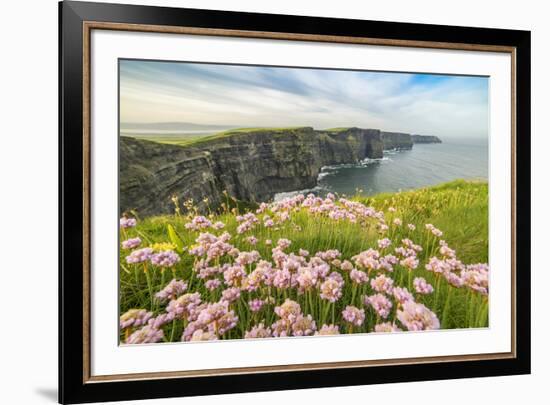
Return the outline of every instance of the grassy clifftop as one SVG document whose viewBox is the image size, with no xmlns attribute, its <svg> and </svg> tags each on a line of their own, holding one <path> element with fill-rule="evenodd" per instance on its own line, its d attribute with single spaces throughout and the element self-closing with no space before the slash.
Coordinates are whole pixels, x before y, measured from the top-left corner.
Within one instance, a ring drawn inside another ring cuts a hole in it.
<svg viewBox="0 0 550 405">
<path fill-rule="evenodd" d="M 488 183 L 481 181 L 456 180 L 436 186 L 395 193 L 386 193 L 368 197 L 354 196 L 352 200 L 385 212 L 389 223 L 395 218 L 400 218 L 403 223 L 422 224 L 430 223 L 445 231 L 445 240 L 460 251 L 466 262 L 484 262 L 488 260 Z M 323 219 L 313 220 L 300 211 L 293 222 L 297 223 L 302 229 L 284 226 L 278 229 L 260 227 L 253 235 L 258 238 L 276 239 L 280 237 L 284 237 L 295 240 L 297 245 L 306 249 L 314 250 L 336 248 L 330 244 L 338 245 L 345 253 L 352 254 L 355 248 L 359 248 L 364 244 L 375 242 L 379 235 L 375 234 L 355 233 L 361 226 L 356 224 L 334 223 L 326 221 L 332 225 L 324 230 L 322 224 Z M 145 218 L 139 227 L 156 239 L 166 239 L 166 224 L 173 224 L 184 240 L 184 244 L 189 245 L 193 243 L 194 234 L 185 230 L 184 225 L 189 220 L 183 216 L 157 216 Z M 230 232 L 235 231 L 238 225 L 233 212 L 227 212 L 220 215 L 210 214 L 211 221 L 222 221 L 226 225 L 224 229 Z M 230 206 L 240 205 L 228 200 Z M 268 246 L 264 246 L 265 252 L 271 251 Z M 343 246 L 343 239 L 347 239 L 347 244 Z M 335 235 L 339 235 L 336 241 L 332 239 Z M 397 210 L 391 213 L 390 208 Z M 241 209 L 240 215 L 246 211 Z"/>
<path fill-rule="evenodd" d="M 316 327 L 335 325 L 340 333 L 368 333 L 389 328 L 416 330 L 414 325 L 409 323 L 402 303 L 373 280 L 389 282 L 412 293 L 415 305 L 433 319 L 423 318 L 422 328 L 460 328 L 488 326 L 488 292 L 480 293 L 477 287 L 487 288 L 484 263 L 488 261 L 488 183 L 458 180 L 437 186 L 404 192 L 346 199 L 306 199 L 304 205 L 299 198 L 245 212 L 232 208 L 202 217 L 193 213 L 151 217 L 137 221 L 137 227 L 122 229 L 121 239 L 140 238 L 140 248 L 151 247 L 156 252 L 176 251 L 178 256 L 172 267 L 159 267 L 155 263 L 127 262 L 131 252 L 137 258 L 143 256 L 121 248 L 120 307 L 121 314 L 133 308 L 143 308 L 157 316 L 169 311 L 170 305 L 164 308 L 153 298 L 173 277 L 186 283 L 187 293 L 198 293 L 203 303 L 214 303 L 229 299 L 230 317 L 237 319 L 227 332 L 208 333 L 205 329 L 196 336 L 227 339 L 242 338 L 261 327 L 279 328 L 276 308 L 291 300 L 299 305 L 304 315 L 312 315 L 307 322 L 316 321 Z M 190 328 L 196 326 L 184 319 L 165 325 L 159 333 L 165 341 L 191 339 Z M 307 270 L 321 262 L 330 267 L 331 277 L 317 275 L 310 287 L 302 287 L 299 268 L 284 269 L 299 260 Z M 388 269 L 369 269 L 369 260 L 377 256 L 396 255 L 398 260 Z M 448 263 L 452 274 L 444 276 L 426 268 L 434 259 L 440 263 Z M 363 312 L 365 320 L 355 326 L 348 322 L 349 306 Z M 236 250 L 208 260 L 210 254 L 217 255 L 225 242 Z M 433 287 L 433 291 L 426 293 L 415 284 L 420 277 Z M 252 300 L 265 302 L 259 311 L 248 309 Z M 338 281 L 336 290 L 325 290 L 331 278 Z M 354 266 L 355 276 L 343 267 L 344 261 Z M 387 312 L 365 296 L 389 306 Z M 464 274 L 465 270 L 480 275 L 475 280 Z M 339 294 L 334 301 L 326 300 L 331 291 Z M 369 281 L 359 284 L 356 279 L 359 273 Z M 276 275 L 268 284 L 265 274 Z M 131 341 L 128 330 L 120 336 Z M 254 273 L 261 265 L 267 273 Z M 442 245 L 451 249 L 451 253 L 440 250 Z M 285 333 L 299 333 L 292 329 L 287 329 Z M 222 298 L 231 293 L 232 298 Z M 285 285 L 285 273 L 289 278 Z M 254 277 L 264 274 L 259 280 Z"/>
<path fill-rule="evenodd" d="M 240 136 L 250 134 L 258 134 L 265 133 L 271 135 L 281 133 L 296 133 L 302 130 L 311 128 L 305 127 L 259 127 L 255 128 L 240 128 L 232 129 L 212 134 L 202 135 L 189 135 L 179 136 L 175 135 L 169 136 L 140 136 L 139 138 L 151 141 L 182 146 L 200 145 L 204 143 L 233 136 Z"/>
</svg>

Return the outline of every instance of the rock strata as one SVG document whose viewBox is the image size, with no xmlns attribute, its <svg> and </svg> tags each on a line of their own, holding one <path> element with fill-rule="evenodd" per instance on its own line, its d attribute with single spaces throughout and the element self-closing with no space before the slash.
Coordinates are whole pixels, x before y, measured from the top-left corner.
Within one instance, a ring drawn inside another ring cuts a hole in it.
<svg viewBox="0 0 550 405">
<path fill-rule="evenodd" d="M 276 193 L 312 188 L 316 185 L 318 176 L 323 166 L 358 162 L 366 158 L 382 158 L 384 147 L 380 131 L 375 129 L 350 128 L 331 131 L 317 131 L 309 127 L 299 128 L 234 132 L 199 141 L 186 146 L 170 145 L 120 136 L 120 207 L 121 213 L 134 209 L 142 216 L 172 213 L 174 208 L 171 198 L 176 194 L 181 202 L 192 199 L 201 211 L 218 206 L 227 198 L 224 193 L 238 200 L 254 202 L 269 201 Z"/>
<path fill-rule="evenodd" d="M 381 136 L 384 146 L 384 150 L 409 150 L 413 148 L 413 142 L 410 134 L 406 133 L 392 132 L 381 132 Z"/>
</svg>

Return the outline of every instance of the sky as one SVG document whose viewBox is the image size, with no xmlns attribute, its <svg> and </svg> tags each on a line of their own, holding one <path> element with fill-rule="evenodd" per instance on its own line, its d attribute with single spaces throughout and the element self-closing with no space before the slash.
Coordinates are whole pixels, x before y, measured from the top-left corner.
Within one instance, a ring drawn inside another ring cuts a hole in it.
<svg viewBox="0 0 550 405">
<path fill-rule="evenodd" d="M 197 124 L 239 127 L 272 127 L 309 126 L 319 129 L 350 126 L 456 138 L 486 138 L 488 134 L 488 77 L 476 77 L 358 71 L 205 64 L 176 62 L 120 60 L 120 123 L 184 122 Z"/>
</svg>

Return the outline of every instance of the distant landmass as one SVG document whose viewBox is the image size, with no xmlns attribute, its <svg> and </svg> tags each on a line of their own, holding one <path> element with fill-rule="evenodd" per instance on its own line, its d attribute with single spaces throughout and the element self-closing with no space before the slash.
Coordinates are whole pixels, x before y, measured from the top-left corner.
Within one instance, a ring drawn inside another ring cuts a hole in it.
<svg viewBox="0 0 550 405">
<path fill-rule="evenodd" d="M 172 195 L 177 195 L 181 201 L 194 200 L 200 210 L 215 207 L 226 199 L 224 192 L 235 199 L 252 203 L 271 200 L 277 193 L 311 188 L 316 185 L 319 173 L 324 166 L 354 163 L 369 158 L 382 158 L 384 149 L 412 149 L 414 143 L 410 134 L 383 132 L 377 129 L 341 128 L 326 130 L 316 130 L 310 127 L 289 128 L 258 128 L 231 130 L 206 137 L 200 137 L 180 145 L 169 142 L 160 142 L 122 136 L 120 140 L 120 206 L 122 212 L 135 209 L 142 215 L 166 214 L 173 211 Z M 442 142 L 436 137 L 431 137 L 423 143 Z M 202 201 L 208 197 L 208 206 Z"/>
<path fill-rule="evenodd" d="M 428 143 L 442 143 L 441 138 L 440 140 L 437 136 L 429 135 L 422 135 L 413 134 L 411 137 L 413 143 L 421 144 Z"/>
<path fill-rule="evenodd" d="M 157 130 L 160 131 L 172 131 L 176 132 L 195 131 L 203 131 L 207 132 L 214 131 L 222 131 L 238 127 L 237 126 L 223 125 L 215 125 L 199 124 L 187 122 L 166 122 L 144 123 L 130 123 L 126 122 L 120 124 L 121 131 L 132 131 L 134 130 L 151 132 L 152 133 Z"/>
</svg>

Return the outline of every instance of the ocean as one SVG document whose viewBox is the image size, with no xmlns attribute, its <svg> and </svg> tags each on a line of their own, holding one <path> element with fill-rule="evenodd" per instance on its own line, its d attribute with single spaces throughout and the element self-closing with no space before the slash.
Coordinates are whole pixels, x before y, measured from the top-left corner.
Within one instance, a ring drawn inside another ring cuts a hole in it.
<svg viewBox="0 0 550 405">
<path fill-rule="evenodd" d="M 275 201 L 298 193 L 312 192 L 321 195 L 331 192 L 349 196 L 357 194 L 357 190 L 361 190 L 359 194 L 366 195 L 372 195 L 384 192 L 395 192 L 429 186 L 458 179 L 488 179 L 488 145 L 487 140 L 459 139 L 445 140 L 439 144 L 415 144 L 412 150 L 394 151 L 384 151 L 384 157 L 380 159 L 367 159 L 357 164 L 340 165 L 324 167 L 319 176 L 317 186 L 311 190 L 301 190 L 288 193 L 280 193 L 275 196 Z"/>
</svg>

